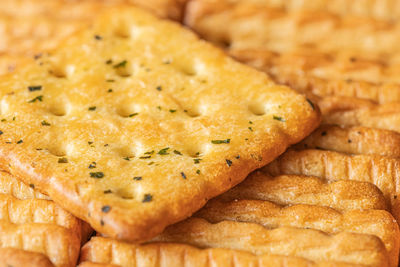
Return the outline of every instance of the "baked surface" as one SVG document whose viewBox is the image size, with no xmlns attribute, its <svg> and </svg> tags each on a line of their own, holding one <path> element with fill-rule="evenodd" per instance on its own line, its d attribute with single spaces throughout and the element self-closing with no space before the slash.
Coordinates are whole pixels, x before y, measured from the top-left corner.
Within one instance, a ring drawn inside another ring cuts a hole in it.
<svg viewBox="0 0 400 267">
<path fill-rule="evenodd" d="M 299 141 L 313 130 L 319 122 L 318 111 L 313 104 L 287 87 L 275 85 L 266 75 L 233 61 L 222 53 L 172 22 L 162 21 L 145 12 L 129 6 L 110 8 L 98 16 L 94 27 L 66 41 L 64 46 L 7 76 L 1 77 L 2 119 L 0 142 L 1 165 L 26 183 L 47 194 L 62 207 L 88 222 L 99 232 L 125 240 L 145 240 L 159 233 L 168 225 L 188 217 L 209 199 L 227 190 L 245 178 L 249 172 L 270 162 L 290 145 Z M 177 41 L 185 44 L 184 49 L 175 45 Z"/>
</svg>

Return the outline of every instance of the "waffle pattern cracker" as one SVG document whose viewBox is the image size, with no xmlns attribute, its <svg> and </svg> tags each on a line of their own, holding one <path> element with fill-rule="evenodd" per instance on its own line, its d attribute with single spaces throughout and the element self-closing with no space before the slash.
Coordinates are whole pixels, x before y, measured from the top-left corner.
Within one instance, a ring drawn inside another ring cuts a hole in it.
<svg viewBox="0 0 400 267">
<path fill-rule="evenodd" d="M 120 6 L 106 10 L 96 18 L 95 26 L 65 41 L 65 45 L 14 73 L 0 78 L 3 123 L 0 149 L 1 165 L 20 179 L 46 193 L 56 202 L 78 217 L 87 221 L 99 232 L 126 240 L 142 240 L 150 238 L 161 232 L 165 226 L 186 218 L 205 204 L 207 200 L 227 190 L 245 178 L 249 172 L 270 162 L 290 145 L 299 141 L 319 124 L 319 113 L 313 104 L 287 87 L 276 85 L 265 75 L 232 60 L 210 45 L 198 40 L 193 34 L 170 22 L 160 20 L 141 10 L 128 6 Z M 176 47 L 176 42 L 186 43 L 184 49 Z"/>
</svg>

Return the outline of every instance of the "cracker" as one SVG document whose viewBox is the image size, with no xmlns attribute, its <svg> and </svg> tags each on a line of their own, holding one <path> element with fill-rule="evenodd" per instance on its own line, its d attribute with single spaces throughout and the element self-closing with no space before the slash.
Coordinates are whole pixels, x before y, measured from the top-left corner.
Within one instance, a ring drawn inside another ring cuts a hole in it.
<svg viewBox="0 0 400 267">
<path fill-rule="evenodd" d="M 323 117 L 323 123 L 328 124 L 336 124 L 344 126 L 362 126 L 390 130 L 400 132 L 399 122 L 400 120 L 400 102 L 394 103 L 390 103 L 379 105 L 366 101 L 358 99 L 335 97 L 329 97 L 318 101 L 324 116 Z"/>
<path fill-rule="evenodd" d="M 391 266 L 397 266 L 400 242 L 398 225 L 396 221 L 389 212 L 381 210 L 350 210 L 342 213 L 334 209 L 323 206 L 305 205 L 299 205 L 281 206 L 268 201 L 252 200 L 237 200 L 226 202 L 218 200 L 211 200 L 205 207 L 195 214 L 195 217 L 203 218 L 212 223 L 217 223 L 225 220 L 258 223 L 269 229 L 273 228 L 282 227 L 310 228 L 322 231 L 329 234 L 336 234 L 340 232 L 349 232 L 369 234 L 377 236 L 382 240 L 385 245 L 390 257 Z"/>
<path fill-rule="evenodd" d="M 291 175 L 284 175 L 273 177 L 263 172 L 258 171 L 251 174 L 245 181 L 217 198 L 224 201 L 231 201 L 237 199 L 247 199 L 273 201 L 275 203 L 281 205 L 305 204 L 312 205 L 327 206 L 340 211 L 346 211 L 356 209 L 379 209 L 390 210 L 385 201 L 385 197 L 379 189 L 371 183 L 355 181 L 339 181 L 328 183 L 322 179 L 316 177 Z"/>
<path fill-rule="evenodd" d="M 154 241 L 171 242 L 181 242 L 200 247 L 227 248 L 226 247 L 250 252 L 259 255 L 266 253 L 270 253 L 287 256 L 297 256 L 316 261 L 336 261 L 357 264 L 357 263 L 374 265 L 387 264 L 388 257 L 387 252 L 381 240 L 375 236 L 371 235 L 359 234 L 343 232 L 336 235 L 327 235 L 322 232 L 311 229 L 304 229 L 285 227 L 271 229 L 267 229 L 258 224 L 240 222 L 224 221 L 214 224 L 210 224 L 205 220 L 198 218 L 192 218 L 168 227 L 163 233 L 155 238 Z"/>
<path fill-rule="evenodd" d="M 17 267 L 21 266 L 42 267 L 55 267 L 46 256 L 40 253 L 34 252 L 29 252 L 21 249 L 9 248 L 0 248 L 0 267 L 8 267 L 13 266 Z"/>
<path fill-rule="evenodd" d="M 301 92 L 308 94 L 313 94 L 321 97 L 332 96 L 354 97 L 371 100 L 379 104 L 394 102 L 400 102 L 400 87 L 397 80 L 390 77 L 391 73 L 395 73 L 397 59 L 393 54 L 389 59 L 381 57 L 369 59 L 359 55 L 355 56 L 350 54 L 340 56 L 312 51 L 296 50 L 295 52 L 282 54 L 260 49 L 237 49 L 233 48 L 229 50 L 230 55 L 242 62 L 252 66 L 269 74 L 276 81 L 281 84 L 285 84 Z M 303 75 L 298 75 L 300 69 Z"/>
<path fill-rule="evenodd" d="M 400 163 L 399 159 L 375 155 L 349 155 L 330 151 L 316 150 L 311 150 L 293 151 L 289 151 L 284 154 L 278 159 L 265 167 L 264 170 L 274 175 L 285 174 L 310 175 L 320 177 L 331 181 L 340 180 L 352 180 L 368 182 L 376 185 L 385 194 L 386 202 L 391 204 L 391 212 L 398 221 L 400 217 L 400 204 L 397 196 L 400 194 L 399 189 L 400 179 L 398 170 Z"/>
<path fill-rule="evenodd" d="M 211 266 L 217 267 L 228 266 L 258 266 L 262 267 L 283 266 L 305 266 L 314 267 L 318 266 L 345 267 L 356 266 L 348 263 L 322 262 L 313 262 L 299 257 L 264 254 L 258 256 L 247 252 L 229 249 L 215 248 L 200 249 L 195 247 L 183 244 L 165 243 L 153 243 L 142 245 L 124 243 L 116 240 L 100 237 L 93 237 L 82 249 L 80 267 L 107 266 L 102 264 L 113 264 L 126 267 L 135 266 L 142 264 L 151 267 L 161 267 L 174 266 L 178 267 L 189 266 L 202 266 L 206 267 Z M 100 265 L 90 265 L 97 262 Z"/>
<path fill-rule="evenodd" d="M 2 118 L 6 119 L 0 127 L 3 132 L 0 143 L 1 165 L 27 184 L 32 184 L 74 215 L 87 221 L 100 233 L 127 240 L 145 240 L 161 232 L 165 226 L 186 218 L 205 204 L 207 200 L 225 191 L 243 180 L 249 172 L 270 162 L 290 145 L 299 141 L 319 124 L 319 114 L 314 105 L 287 87 L 275 85 L 267 76 L 232 60 L 219 51 L 173 23 L 159 20 L 143 11 L 128 6 L 109 8 L 96 19 L 96 26 L 70 39 L 51 55 L 42 57 L 37 64 L 30 64 L 11 75 L 1 77 Z M 185 49 L 176 48 L 177 41 L 185 44 Z"/>
<path fill-rule="evenodd" d="M 370 17 L 385 20 L 396 20 L 400 15 L 400 5 L 398 1 L 394 0 L 359 0 L 355 1 L 339 0 L 309 0 L 305 1 L 301 0 L 276 0 L 272 1 L 268 0 L 237 0 L 233 1 L 231 0 L 230 3 L 240 4 L 249 3 L 254 6 L 263 7 L 267 6 L 282 9 L 286 11 L 300 10 L 321 11 L 326 11 L 343 16 L 344 15 L 352 15 Z M 210 0 L 206 1 L 202 0 L 201 2 L 205 2 L 209 5 L 215 4 L 216 0 Z"/>
<path fill-rule="evenodd" d="M 0 242 L 2 247 L 7 247 L 26 250 L 28 251 L 41 253 L 47 256 L 55 266 L 75 266 L 79 254 L 80 244 L 80 239 L 75 235 L 71 234 L 69 229 L 56 225 L 29 223 L 18 225 L 2 221 L 0 221 Z"/>
<path fill-rule="evenodd" d="M 230 47 L 247 49 L 252 48 L 264 49 L 277 52 L 285 52 L 303 47 L 310 51 L 333 52 L 343 50 L 347 52 L 359 54 L 364 53 L 373 53 L 380 54 L 398 52 L 399 34 L 400 28 L 398 24 L 355 16 L 341 16 L 323 11 L 307 11 L 301 10 L 287 11 L 262 5 L 253 4 L 247 1 L 213 0 L 196 0 L 189 2 L 185 16 L 185 23 L 193 28 L 208 40 L 222 44 L 229 44 Z M 224 25 L 224 27 L 215 27 L 215 25 Z"/>
<path fill-rule="evenodd" d="M 391 157 L 400 157 L 400 134 L 394 131 L 371 128 L 359 126 L 346 127 L 342 127 L 334 125 L 322 125 L 309 136 L 300 143 L 294 146 L 295 149 L 313 149 L 315 148 L 351 154 L 373 154 Z"/>
</svg>

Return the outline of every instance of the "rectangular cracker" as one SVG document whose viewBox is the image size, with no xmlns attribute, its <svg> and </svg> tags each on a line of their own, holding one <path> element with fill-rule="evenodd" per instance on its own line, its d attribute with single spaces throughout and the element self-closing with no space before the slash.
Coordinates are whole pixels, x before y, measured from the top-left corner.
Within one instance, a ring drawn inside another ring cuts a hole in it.
<svg viewBox="0 0 400 267">
<path fill-rule="evenodd" d="M 378 237 L 371 235 L 359 234 L 344 232 L 334 235 L 328 235 L 320 231 L 312 229 L 303 229 L 287 227 L 283 227 L 272 229 L 267 229 L 258 224 L 241 222 L 225 221 L 214 224 L 208 223 L 206 220 L 198 218 L 190 218 L 177 224 L 169 226 L 165 231 L 154 239 L 154 241 L 169 242 L 176 242 L 185 243 L 199 247 L 228 248 L 247 251 L 259 255 L 266 253 L 276 254 L 286 256 L 296 256 L 305 258 L 314 261 L 334 261 L 358 264 L 362 264 L 379 266 L 388 264 L 388 255 L 384 245 Z"/>
<path fill-rule="evenodd" d="M 170 243 L 152 243 L 143 245 L 139 245 L 131 243 L 125 243 L 112 239 L 101 237 L 94 237 L 82 248 L 81 257 L 82 262 L 78 267 L 113 266 L 133 267 L 141 265 L 151 267 L 165 267 L 174 266 L 178 267 L 191 266 L 213 267 L 234 266 L 252 266 L 269 267 L 282 266 L 315 267 L 319 266 L 342 267 L 356 266 L 352 264 L 333 262 L 313 262 L 299 257 L 274 255 L 270 254 L 256 255 L 247 252 L 229 249 L 216 248 L 200 249 L 189 245 Z"/>
<path fill-rule="evenodd" d="M 42 267 L 54 267 L 50 260 L 46 256 L 41 253 L 34 252 L 30 252 L 22 249 L 8 248 L 0 248 L 0 262 L 1 260 L 0 266 L 5 267 L 13 266 L 17 267 L 19 266 Z"/>
<path fill-rule="evenodd" d="M 314 148 L 352 154 L 371 154 L 400 158 L 400 134 L 394 131 L 358 126 L 341 127 L 336 125 L 322 125 L 304 140 L 293 147 L 296 149 L 314 149 Z"/>
<path fill-rule="evenodd" d="M 399 170 L 400 166 L 400 159 L 374 155 L 349 155 L 331 151 L 317 150 L 309 149 L 311 150 L 303 150 L 299 151 L 289 150 L 279 158 L 270 164 L 262 168 L 273 175 L 287 174 L 306 175 L 310 175 L 320 177 L 331 181 L 342 180 L 353 180 L 367 182 L 374 184 L 382 191 L 385 196 L 387 203 L 390 203 L 392 214 L 398 221 L 400 217 L 400 204 L 398 199 L 400 184 Z"/>
<path fill-rule="evenodd" d="M 399 55 L 393 55 L 389 58 L 379 56 L 370 59 L 364 55 L 359 55 L 355 56 L 350 54 L 336 55 L 321 53 L 314 51 L 311 52 L 298 49 L 294 52 L 281 54 L 261 49 L 239 49 L 231 48 L 228 52 L 238 60 L 265 72 L 272 76 L 274 80 L 281 84 L 285 84 L 301 92 L 308 94 L 313 94 L 321 97 L 334 96 L 353 97 L 367 99 L 381 104 L 400 101 L 400 86 L 396 76 L 396 65 L 399 60 Z M 299 70 L 303 72 L 302 75 L 298 75 Z"/>
<path fill-rule="evenodd" d="M 247 49 L 252 48 L 263 49 L 278 52 L 286 52 L 300 48 L 306 48 L 310 51 L 333 52 L 343 50 L 347 52 L 361 54 L 370 52 L 380 54 L 398 52 L 399 35 L 400 29 L 399 24 L 382 21 L 377 21 L 369 18 L 354 16 L 340 16 L 325 11 L 299 10 L 286 11 L 266 5 L 255 4 L 249 1 L 213 0 L 194 0 L 189 3 L 186 10 L 185 23 L 194 29 L 207 40 L 222 44 L 226 44 L 230 47 Z M 215 27 L 215 25 L 224 25 L 224 27 Z"/>
<path fill-rule="evenodd" d="M 125 240 L 145 240 L 161 232 L 165 226 L 186 218 L 205 204 L 207 200 L 227 190 L 244 179 L 249 172 L 270 162 L 290 145 L 299 141 L 319 124 L 319 113 L 313 104 L 287 87 L 275 85 L 266 75 L 231 60 L 221 51 L 198 39 L 190 32 L 171 22 L 162 21 L 140 10 L 127 5 L 108 9 L 97 17 L 93 29 L 88 29 L 66 41 L 62 47 L 14 73 L 0 78 L 0 95 L 3 104 L 0 142 L 0 165 L 25 182 L 46 193 L 57 203 L 78 217 L 88 222 L 101 233 Z M 176 46 L 176 42 L 185 43 L 185 49 Z"/>
<path fill-rule="evenodd" d="M 368 182 L 350 181 L 342 180 L 329 183 L 325 180 L 317 177 L 293 175 L 284 175 L 272 177 L 266 173 L 259 171 L 255 171 L 245 181 L 217 198 L 224 201 L 231 201 L 237 199 L 247 199 L 271 201 L 280 205 L 288 205 L 301 204 L 327 206 L 340 211 L 346 211 L 356 209 L 378 209 L 389 210 L 389 207 L 382 192 L 374 185 Z M 265 168 L 269 171 L 269 166 Z"/>
<path fill-rule="evenodd" d="M 75 266 L 78 258 L 80 247 L 80 239 L 65 228 L 57 225 L 43 224 L 29 223 L 18 225 L 10 223 L 4 221 L 0 221 L 0 247 L 6 247 L 20 249 L 33 252 L 41 253 L 47 256 L 55 266 Z"/>
<path fill-rule="evenodd" d="M 300 10 L 319 11 L 326 11 L 343 16 L 350 15 L 362 16 L 385 20 L 397 20 L 400 15 L 400 3 L 395 0 L 357 0 L 353 1 L 343 0 L 283 0 L 230 0 L 229 3 L 249 3 L 255 6 L 263 7 L 267 6 L 282 9 L 286 11 Z M 210 6 L 220 1 L 212 0 L 201 0 Z M 191 1 L 195 4 L 200 1 Z"/>
<path fill-rule="evenodd" d="M 399 228 L 397 222 L 389 212 L 381 210 L 352 210 L 341 212 L 325 206 L 307 205 L 301 204 L 297 205 L 281 206 L 269 201 L 253 200 L 244 199 L 225 202 L 220 200 L 215 199 L 208 202 L 206 206 L 193 216 L 203 218 L 212 223 L 217 223 L 225 220 L 256 223 L 260 224 L 269 229 L 273 228 L 282 227 L 310 228 L 322 231 L 329 234 L 336 234 L 340 232 L 350 232 L 368 234 L 378 236 L 383 242 L 389 254 L 391 266 L 398 266 L 399 245 L 400 239 Z"/>
<path fill-rule="evenodd" d="M 377 105 L 370 102 L 352 98 L 332 97 L 328 97 L 320 100 L 318 103 L 323 113 L 323 124 L 336 124 L 346 126 L 362 126 L 390 130 L 400 132 L 399 122 L 400 120 L 400 102 Z"/>
</svg>

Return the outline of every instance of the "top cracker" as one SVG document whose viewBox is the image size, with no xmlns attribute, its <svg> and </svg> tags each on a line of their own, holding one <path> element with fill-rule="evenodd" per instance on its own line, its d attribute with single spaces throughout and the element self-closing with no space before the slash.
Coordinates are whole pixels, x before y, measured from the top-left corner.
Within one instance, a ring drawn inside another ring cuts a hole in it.
<svg viewBox="0 0 400 267">
<path fill-rule="evenodd" d="M 290 145 L 299 141 L 313 130 L 320 121 L 319 113 L 311 102 L 287 87 L 274 84 L 266 75 L 234 61 L 190 32 L 171 22 L 160 20 L 145 12 L 129 6 L 112 7 L 99 14 L 93 27 L 66 40 L 62 47 L 22 67 L 16 72 L 0 78 L 1 115 L 0 120 L 0 165 L 25 182 L 45 193 L 67 210 L 90 223 L 98 232 L 125 240 L 138 241 L 149 239 L 159 233 L 167 226 L 189 216 L 204 205 L 207 200 L 229 189 L 244 179 L 249 172 L 270 162 Z"/>
</svg>

